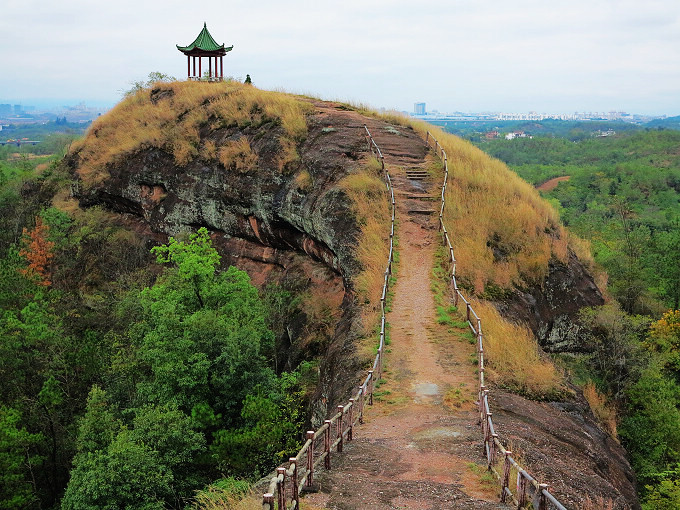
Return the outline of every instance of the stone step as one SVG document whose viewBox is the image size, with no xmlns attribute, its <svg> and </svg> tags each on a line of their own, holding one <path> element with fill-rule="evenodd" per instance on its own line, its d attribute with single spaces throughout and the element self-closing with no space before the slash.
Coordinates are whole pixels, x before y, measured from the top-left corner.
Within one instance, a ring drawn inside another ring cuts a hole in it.
<svg viewBox="0 0 680 510">
<path fill-rule="evenodd" d="M 404 198 L 407 199 L 425 201 L 434 201 L 432 202 L 439 200 L 439 197 L 434 197 L 428 194 L 421 194 L 407 193 Z"/>
<path fill-rule="evenodd" d="M 429 173 L 425 171 L 411 171 L 407 170 L 406 173 L 407 178 L 411 180 L 423 180 L 429 177 Z"/>
</svg>

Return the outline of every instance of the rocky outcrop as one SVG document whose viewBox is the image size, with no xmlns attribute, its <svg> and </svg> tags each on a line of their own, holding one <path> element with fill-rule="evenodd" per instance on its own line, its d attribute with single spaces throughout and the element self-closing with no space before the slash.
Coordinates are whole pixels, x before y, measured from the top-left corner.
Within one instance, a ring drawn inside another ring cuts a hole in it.
<svg viewBox="0 0 680 510">
<path fill-rule="evenodd" d="M 622 447 L 598 426 L 585 400 L 579 396 L 568 402 L 535 402 L 499 389 L 493 389 L 491 401 L 494 423 L 504 440 L 521 464 L 530 466 L 531 474 L 542 482 L 549 482 L 551 491 L 568 508 L 585 508 L 586 494 L 597 495 L 590 498 L 590 508 L 639 509 L 640 505 L 635 489 L 635 476 Z"/>
<path fill-rule="evenodd" d="M 351 280 L 361 268 L 354 253 L 360 232 L 351 209 L 351 202 L 337 183 L 359 165 L 367 153 L 361 117 L 355 112 L 326 104 L 314 114 L 307 116 L 308 132 L 306 139 L 296 147 L 300 158 L 295 166 L 281 171 L 276 162 L 282 148 L 277 141 L 283 129 L 272 122 L 255 127 L 206 129 L 201 132 L 201 145 L 211 141 L 218 147 L 229 140 L 246 137 L 258 158 L 257 168 L 244 172 L 225 168 L 217 159 L 209 160 L 199 157 L 180 167 L 169 151 L 148 147 L 120 157 L 106 167 L 108 178 L 87 189 L 77 185 L 75 195 L 82 207 L 101 206 L 125 216 L 127 223 L 137 223 L 136 231 L 145 233 L 156 242 L 164 236 L 176 235 L 205 226 L 212 232 L 213 242 L 222 256 L 222 265 L 234 265 L 246 270 L 257 286 L 275 285 L 297 292 L 311 292 L 331 311 L 333 324 L 329 331 L 320 331 L 313 318 L 303 313 L 283 318 L 279 348 L 283 354 L 278 370 L 293 369 L 301 359 L 320 358 L 320 384 L 312 413 L 319 421 L 326 417 L 327 407 L 344 398 L 348 388 L 356 385 L 357 374 L 363 361 L 355 356 L 354 340 L 360 333 L 360 322 Z M 78 171 L 79 158 L 77 152 L 66 159 L 75 175 Z"/>
<path fill-rule="evenodd" d="M 593 278 L 574 254 L 570 250 L 566 264 L 553 259 L 549 266 L 549 272 L 542 285 L 513 291 L 508 298 L 494 303 L 502 314 L 514 321 L 525 323 L 533 332 L 544 349 L 549 352 L 584 352 L 589 350 L 582 327 L 578 320 L 578 311 L 584 307 L 604 305 L 604 300 Z"/>
<path fill-rule="evenodd" d="M 79 196 L 81 206 L 104 205 L 113 211 L 132 214 L 147 222 L 154 231 L 175 235 L 203 225 L 227 238 L 244 239 L 277 249 L 301 251 L 331 267 L 348 280 L 358 269 L 352 248 L 356 243 L 358 230 L 349 211 L 349 200 L 335 184 L 352 168 L 334 158 L 308 161 L 304 155 L 318 153 L 321 141 L 317 136 L 303 146 L 300 166 L 310 174 L 313 185 L 302 191 L 295 183 L 294 175 L 286 175 L 270 169 L 274 163 L 265 159 L 257 171 L 242 173 L 226 170 L 218 164 L 196 159 L 180 169 L 175 164 L 171 154 L 156 148 L 143 150 L 124 158 L 117 164 L 108 168 L 110 178 Z M 211 132 L 211 138 L 233 137 L 235 132 Z M 271 154 L 268 147 L 258 147 L 263 154 Z"/>
</svg>

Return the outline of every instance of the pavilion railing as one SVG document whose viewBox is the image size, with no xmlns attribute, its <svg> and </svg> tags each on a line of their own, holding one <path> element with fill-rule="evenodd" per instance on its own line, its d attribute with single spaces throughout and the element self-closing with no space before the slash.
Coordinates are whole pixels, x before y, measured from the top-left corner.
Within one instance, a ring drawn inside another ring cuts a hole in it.
<svg viewBox="0 0 680 510">
<path fill-rule="evenodd" d="M 226 81 L 224 77 L 215 76 L 207 77 L 209 76 L 199 77 L 195 76 L 191 76 L 186 79 L 189 81 L 193 81 L 214 82 L 219 82 Z"/>
<path fill-rule="evenodd" d="M 330 470 L 332 451 L 342 452 L 344 443 L 353 440 L 355 425 L 363 423 L 364 405 L 372 405 L 375 383 L 381 379 L 384 365 L 385 337 L 386 325 L 385 312 L 394 255 L 394 230 L 396 209 L 391 177 L 385 166 L 383 154 L 366 126 L 364 126 L 366 142 L 370 151 L 380 162 L 387 189 L 390 193 L 391 213 L 391 225 L 389 239 L 389 254 L 384 275 L 384 281 L 380 300 L 381 304 L 381 322 L 377 352 L 371 368 L 356 392 L 346 405 L 337 405 L 336 413 L 315 431 L 307 431 L 306 441 L 295 457 L 290 457 L 287 466 L 278 467 L 275 476 L 271 478 L 267 492 L 263 494 L 262 505 L 263 510 L 291 510 L 300 508 L 299 496 L 301 488 L 312 485 L 316 471 L 322 464 L 326 470 Z"/>
<path fill-rule="evenodd" d="M 446 192 L 449 176 L 448 162 L 446 152 L 432 134 L 427 131 L 425 142 L 442 161 L 444 169 L 444 177 L 441 193 L 441 205 L 439 215 L 439 227 L 444 245 L 448 251 L 448 257 L 451 269 L 450 273 L 454 304 L 457 308 L 460 302 L 465 305 L 465 317 L 471 331 L 475 336 L 478 361 L 478 409 L 483 438 L 483 452 L 487 460 L 487 466 L 501 482 L 500 502 L 507 502 L 511 500 L 519 509 L 531 502 L 536 509 L 543 510 L 554 508 L 561 510 L 567 510 L 549 491 L 547 484 L 540 483 L 518 464 L 512 456 L 512 451 L 506 449 L 501 442 L 494 426 L 489 405 L 489 390 L 485 383 L 485 372 L 482 321 L 473 308 L 470 301 L 466 299 L 457 284 L 456 273 L 456 262 L 453 246 L 443 218 L 446 201 Z M 510 487 L 510 477 L 513 470 L 517 473 L 516 488 L 514 494 Z M 503 459 L 502 473 L 499 473 L 498 460 Z"/>
</svg>

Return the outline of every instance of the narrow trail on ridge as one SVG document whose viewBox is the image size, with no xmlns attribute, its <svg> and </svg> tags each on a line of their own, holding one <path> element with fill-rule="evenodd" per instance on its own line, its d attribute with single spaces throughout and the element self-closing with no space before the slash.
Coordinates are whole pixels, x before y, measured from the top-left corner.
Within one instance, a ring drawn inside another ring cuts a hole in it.
<svg viewBox="0 0 680 510">
<path fill-rule="evenodd" d="M 399 264 L 391 310 L 387 317 L 391 339 L 387 352 L 384 382 L 376 389 L 374 407 L 366 407 L 364 424 L 357 427 L 354 440 L 345 444 L 343 453 L 331 455 L 332 471 L 318 470 L 315 479 L 319 492 L 304 495 L 301 506 L 306 510 L 325 508 L 342 510 L 381 509 L 506 508 L 498 502 L 500 487 L 488 476 L 481 453 L 482 443 L 474 402 L 476 383 L 473 346 L 464 324 L 452 320 L 438 321 L 436 298 L 431 285 L 436 250 L 440 243 L 437 230 L 439 189 L 442 174 L 432 155 L 424 156 L 423 143 L 415 134 L 388 130 L 377 123 L 368 126 L 382 151 L 393 182 L 397 207 Z M 444 295 L 442 304 L 447 306 L 450 296 Z"/>
</svg>

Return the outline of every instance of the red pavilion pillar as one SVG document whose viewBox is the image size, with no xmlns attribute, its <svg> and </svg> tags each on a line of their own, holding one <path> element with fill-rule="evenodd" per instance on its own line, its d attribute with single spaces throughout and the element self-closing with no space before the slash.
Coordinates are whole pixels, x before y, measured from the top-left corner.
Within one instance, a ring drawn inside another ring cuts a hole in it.
<svg viewBox="0 0 680 510">
<path fill-rule="evenodd" d="M 199 68 L 198 79 L 200 80 L 202 76 L 202 59 L 200 55 L 198 58 Z"/>
<path fill-rule="evenodd" d="M 209 56 L 208 58 L 209 68 L 209 79 L 213 78 L 212 77 L 212 57 Z"/>
<path fill-rule="evenodd" d="M 187 75 L 188 79 L 190 78 L 191 74 L 191 58 L 188 54 L 187 57 L 188 74 Z"/>
<path fill-rule="evenodd" d="M 223 79 L 223 56 L 220 56 L 220 78 Z"/>
</svg>

